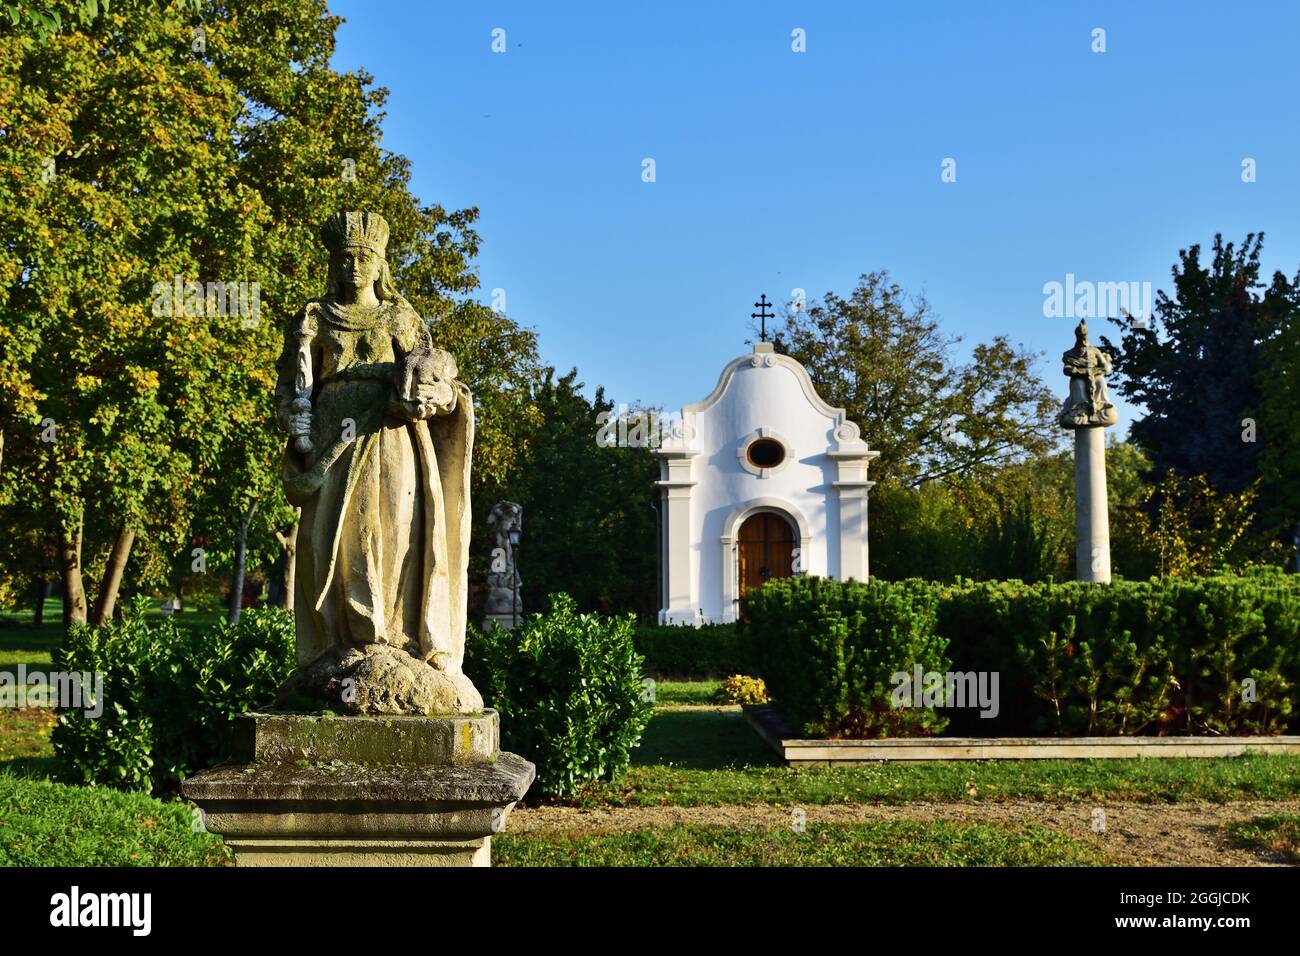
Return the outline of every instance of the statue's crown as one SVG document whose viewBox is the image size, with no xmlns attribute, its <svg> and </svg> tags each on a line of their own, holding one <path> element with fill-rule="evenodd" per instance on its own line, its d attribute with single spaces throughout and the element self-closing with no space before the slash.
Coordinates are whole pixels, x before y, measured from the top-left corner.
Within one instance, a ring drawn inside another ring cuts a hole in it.
<svg viewBox="0 0 1300 956">
<path fill-rule="evenodd" d="M 329 217 L 321 227 L 321 240 L 331 252 L 339 252 L 350 246 L 362 246 L 381 254 L 385 254 L 389 236 L 389 227 L 383 217 L 376 213 L 368 212 L 342 211 Z"/>
</svg>

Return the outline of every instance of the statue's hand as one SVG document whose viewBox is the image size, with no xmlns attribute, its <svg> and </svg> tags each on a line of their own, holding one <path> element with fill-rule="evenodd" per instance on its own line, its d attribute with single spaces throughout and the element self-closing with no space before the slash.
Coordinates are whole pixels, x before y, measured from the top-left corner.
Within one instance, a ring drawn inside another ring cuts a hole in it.
<svg viewBox="0 0 1300 956">
<path fill-rule="evenodd" d="M 309 435 L 311 431 L 312 416 L 310 411 L 291 413 L 287 418 L 288 428 L 290 436 L 298 436 Z"/>
<path fill-rule="evenodd" d="M 421 409 L 423 418 L 448 414 L 456 409 L 456 393 L 449 383 L 442 381 L 436 382 L 418 382 L 415 387 L 415 401 Z"/>
</svg>

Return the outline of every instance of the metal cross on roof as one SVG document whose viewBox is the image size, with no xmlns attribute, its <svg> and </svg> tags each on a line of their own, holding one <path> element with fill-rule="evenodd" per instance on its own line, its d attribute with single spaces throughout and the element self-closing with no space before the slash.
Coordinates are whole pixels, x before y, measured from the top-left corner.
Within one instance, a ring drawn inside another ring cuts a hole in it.
<svg viewBox="0 0 1300 956">
<path fill-rule="evenodd" d="M 751 314 L 751 318 L 760 318 L 761 328 L 761 341 L 765 342 L 767 341 L 765 324 L 766 318 L 775 316 L 768 310 L 771 304 L 766 299 L 765 292 L 760 297 L 760 301 L 753 304 L 760 310 Z"/>
</svg>

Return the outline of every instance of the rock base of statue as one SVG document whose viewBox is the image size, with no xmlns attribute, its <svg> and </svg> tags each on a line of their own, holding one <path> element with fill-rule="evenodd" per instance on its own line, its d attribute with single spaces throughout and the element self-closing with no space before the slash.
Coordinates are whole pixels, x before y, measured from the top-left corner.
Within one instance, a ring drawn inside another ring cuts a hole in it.
<svg viewBox="0 0 1300 956">
<path fill-rule="evenodd" d="M 350 715 L 421 715 L 428 716 L 468 714 L 483 711 L 483 699 L 464 673 L 449 673 L 438 669 L 397 647 L 381 644 L 369 644 L 361 647 L 338 647 L 297 670 L 277 694 L 276 706 L 294 709 L 327 709 Z"/>
<path fill-rule="evenodd" d="M 516 755 L 499 751 L 498 715 L 490 709 L 476 715 L 453 717 L 349 717 L 249 714 L 235 720 L 235 761 L 186 779 L 181 792 L 199 806 L 206 831 L 220 835 L 240 866 L 490 866 L 490 837 L 504 829 L 510 810 L 524 795 L 536 775 L 534 765 Z"/>
</svg>

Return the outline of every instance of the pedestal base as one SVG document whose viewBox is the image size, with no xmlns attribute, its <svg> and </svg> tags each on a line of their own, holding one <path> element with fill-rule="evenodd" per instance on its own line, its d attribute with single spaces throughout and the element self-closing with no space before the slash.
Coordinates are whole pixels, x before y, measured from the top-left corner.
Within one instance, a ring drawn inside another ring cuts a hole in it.
<svg viewBox="0 0 1300 956">
<path fill-rule="evenodd" d="M 498 716 L 493 710 L 471 717 L 319 717 L 284 715 L 248 715 L 236 721 L 236 763 L 208 770 L 185 781 L 181 791 L 202 809 L 207 830 L 222 836 L 240 866 L 490 866 L 490 835 L 503 831 L 511 808 L 525 794 L 536 773 L 532 763 L 498 749 Z"/>
</svg>

